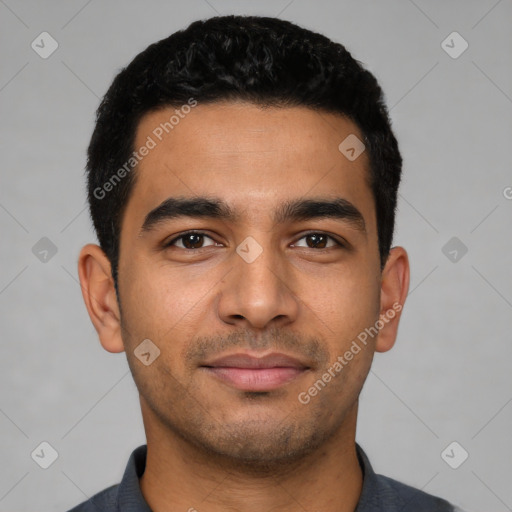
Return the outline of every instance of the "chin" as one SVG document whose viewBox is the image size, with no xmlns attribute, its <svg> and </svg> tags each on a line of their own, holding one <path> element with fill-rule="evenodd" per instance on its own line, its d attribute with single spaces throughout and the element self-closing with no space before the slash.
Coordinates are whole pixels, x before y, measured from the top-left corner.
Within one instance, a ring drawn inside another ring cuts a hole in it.
<svg viewBox="0 0 512 512">
<path fill-rule="evenodd" d="M 260 473 L 272 471 L 278 469 L 282 471 L 286 468 L 290 469 L 303 460 L 326 440 L 328 433 L 318 430 L 318 425 L 300 426 L 280 423 L 276 425 L 267 420 L 251 421 L 224 426 L 220 432 L 217 428 L 199 431 L 188 430 L 187 439 L 202 451 L 207 453 L 209 458 L 215 458 L 218 463 L 251 473 Z"/>
</svg>

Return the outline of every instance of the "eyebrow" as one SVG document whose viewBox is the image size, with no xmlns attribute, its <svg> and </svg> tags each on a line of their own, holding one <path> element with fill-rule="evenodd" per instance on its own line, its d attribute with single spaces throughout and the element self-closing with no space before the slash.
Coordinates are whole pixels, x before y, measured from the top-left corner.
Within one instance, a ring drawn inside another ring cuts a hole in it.
<svg viewBox="0 0 512 512">
<path fill-rule="evenodd" d="M 160 223 L 173 219 L 186 217 L 216 219 L 232 222 L 236 222 L 241 217 L 227 203 L 218 198 L 198 197 L 169 197 L 146 215 L 139 234 L 140 236 L 155 229 Z M 353 227 L 366 234 L 365 220 L 360 211 L 349 201 L 343 198 L 325 199 L 319 198 L 317 199 L 301 199 L 287 201 L 277 207 L 274 212 L 273 221 L 278 224 L 321 218 L 330 218 L 347 222 Z"/>
</svg>

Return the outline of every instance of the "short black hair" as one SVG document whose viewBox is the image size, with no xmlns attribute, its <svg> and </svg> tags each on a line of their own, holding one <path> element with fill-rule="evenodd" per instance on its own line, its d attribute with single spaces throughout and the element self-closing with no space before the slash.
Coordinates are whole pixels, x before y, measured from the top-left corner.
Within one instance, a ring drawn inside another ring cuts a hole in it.
<svg viewBox="0 0 512 512">
<path fill-rule="evenodd" d="M 342 46 L 324 36 L 281 19 L 267 17 L 230 15 L 195 21 L 186 28 L 150 45 L 117 74 L 97 110 L 95 127 L 88 149 L 87 169 L 89 210 L 100 245 L 111 263 L 113 280 L 118 293 L 118 270 L 121 221 L 136 178 L 136 164 L 133 158 L 135 133 L 142 116 L 160 108 L 185 105 L 192 100 L 201 103 L 243 100 L 262 106 L 290 107 L 299 106 L 342 115 L 354 122 L 363 135 L 370 166 L 367 178 L 375 200 L 381 269 L 390 251 L 393 236 L 398 187 L 401 176 L 402 160 L 384 101 L 383 93 L 375 77 Z"/>
</svg>

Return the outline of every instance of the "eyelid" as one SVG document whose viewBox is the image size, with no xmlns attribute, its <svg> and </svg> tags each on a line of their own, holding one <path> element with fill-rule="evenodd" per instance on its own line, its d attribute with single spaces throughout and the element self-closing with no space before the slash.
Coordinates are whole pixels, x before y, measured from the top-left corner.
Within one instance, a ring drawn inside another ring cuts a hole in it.
<svg viewBox="0 0 512 512">
<path fill-rule="evenodd" d="M 319 230 L 310 230 L 306 232 L 303 232 L 297 240 L 298 241 L 310 235 L 316 234 L 324 236 L 335 242 L 336 245 L 340 247 L 348 247 L 348 244 L 345 240 L 341 241 L 335 236 L 327 232 Z M 193 230 L 193 229 L 184 232 L 174 237 L 167 242 L 162 243 L 164 248 L 174 246 L 174 243 L 190 234 L 194 234 L 201 235 L 207 238 L 210 238 L 213 242 L 218 243 L 213 237 L 209 235 L 205 232 L 200 230 Z M 198 251 L 206 247 L 201 247 L 196 249 L 178 248 L 187 251 Z M 326 248 L 320 249 L 309 248 L 315 250 L 319 252 L 325 250 L 332 248 L 331 246 Z M 301 248 L 307 248 L 306 246 Z"/>
<path fill-rule="evenodd" d="M 349 243 L 343 240 L 338 238 L 342 238 L 321 230 L 310 230 L 304 233 L 296 240 L 298 241 L 302 239 L 307 236 L 315 234 L 325 236 L 331 240 L 334 241 L 337 246 L 347 248 Z M 327 250 L 333 247 L 327 247 L 322 249 L 315 249 L 319 252 L 323 250 Z"/>
<path fill-rule="evenodd" d="M 201 235 L 212 240 L 213 242 L 217 243 L 212 236 L 209 235 L 205 232 L 198 230 L 188 230 L 176 236 L 167 242 L 162 243 L 164 248 L 173 246 L 178 240 L 182 239 L 188 235 L 193 234 Z M 183 248 L 179 247 L 179 249 L 190 251 L 197 251 L 203 248 L 203 247 L 196 249 L 191 249 Z"/>
</svg>

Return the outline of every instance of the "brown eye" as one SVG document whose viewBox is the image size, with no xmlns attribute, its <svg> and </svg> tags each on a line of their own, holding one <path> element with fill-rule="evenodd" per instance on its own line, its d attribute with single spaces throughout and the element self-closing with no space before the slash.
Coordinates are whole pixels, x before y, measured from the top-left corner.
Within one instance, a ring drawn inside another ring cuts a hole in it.
<svg viewBox="0 0 512 512">
<path fill-rule="evenodd" d="M 318 249 L 323 249 L 335 246 L 341 246 L 342 244 L 329 235 L 322 233 L 309 233 L 301 238 L 300 240 L 306 240 L 306 246 L 302 245 L 294 244 L 301 247 L 315 248 Z M 329 241 L 332 241 L 331 245 L 328 246 Z"/>
<path fill-rule="evenodd" d="M 305 236 L 306 240 L 307 240 L 311 242 L 311 244 L 308 243 L 308 246 L 316 248 L 325 248 L 325 247 L 327 243 L 327 236 L 318 234 L 313 234 L 306 237 Z"/>
<path fill-rule="evenodd" d="M 209 245 L 214 245 L 215 243 L 212 238 L 202 233 L 194 232 L 189 232 L 176 237 L 165 246 L 175 246 L 181 248 L 190 250 L 203 248 Z M 211 240 L 213 244 L 204 245 L 205 239 Z"/>
</svg>

